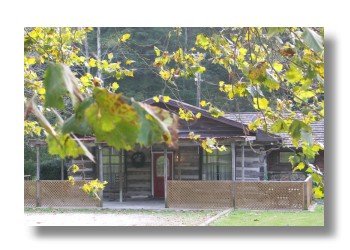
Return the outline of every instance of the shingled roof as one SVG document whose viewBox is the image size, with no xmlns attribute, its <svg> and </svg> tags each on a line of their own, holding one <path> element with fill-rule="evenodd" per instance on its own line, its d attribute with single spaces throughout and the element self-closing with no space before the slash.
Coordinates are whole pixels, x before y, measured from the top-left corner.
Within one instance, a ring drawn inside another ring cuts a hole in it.
<svg viewBox="0 0 350 250">
<path fill-rule="evenodd" d="M 224 116 L 228 119 L 241 122 L 246 125 L 247 125 L 252 122 L 255 121 L 260 114 L 259 112 L 231 112 L 233 113 L 228 113 Z M 322 143 L 324 146 L 324 119 L 320 120 L 321 121 L 311 123 L 313 137 L 316 143 L 317 142 Z M 286 133 L 279 133 L 276 135 L 278 135 L 282 138 L 283 142 L 283 144 L 287 147 L 293 147 L 291 137 Z M 298 118 L 298 113 L 297 116 Z"/>
</svg>

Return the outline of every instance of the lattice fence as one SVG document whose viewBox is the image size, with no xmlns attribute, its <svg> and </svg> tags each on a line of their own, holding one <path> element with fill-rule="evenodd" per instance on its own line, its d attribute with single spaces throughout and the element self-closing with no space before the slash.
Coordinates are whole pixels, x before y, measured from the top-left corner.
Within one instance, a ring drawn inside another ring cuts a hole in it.
<svg viewBox="0 0 350 250">
<path fill-rule="evenodd" d="M 219 208 L 228 208 L 233 206 L 232 185 L 232 181 L 168 181 L 168 207 L 173 208 L 188 208 L 201 209 L 210 208 L 214 209 Z"/>
<path fill-rule="evenodd" d="M 38 203 L 38 205 L 42 207 L 98 207 L 100 204 L 99 200 L 94 199 L 90 197 L 79 188 L 86 182 L 84 181 L 75 181 L 75 185 L 71 185 L 68 181 L 52 180 L 43 180 L 39 181 L 39 199 L 37 199 L 36 189 L 37 185 L 36 181 L 24 181 L 24 207 L 36 207 Z"/>
<path fill-rule="evenodd" d="M 235 208 L 240 209 L 262 210 L 285 209 L 304 209 L 304 182 L 289 182 L 277 181 L 273 182 L 269 181 L 267 182 L 235 182 L 234 196 L 235 198 Z"/>
<path fill-rule="evenodd" d="M 207 209 L 213 209 L 233 207 L 240 209 L 263 210 L 290 209 L 307 209 L 311 203 L 311 194 L 310 185 L 312 185 L 311 178 L 306 181 L 238 181 L 234 182 L 230 181 L 168 181 L 168 193 L 167 200 L 169 208 L 184 208 Z"/>
</svg>

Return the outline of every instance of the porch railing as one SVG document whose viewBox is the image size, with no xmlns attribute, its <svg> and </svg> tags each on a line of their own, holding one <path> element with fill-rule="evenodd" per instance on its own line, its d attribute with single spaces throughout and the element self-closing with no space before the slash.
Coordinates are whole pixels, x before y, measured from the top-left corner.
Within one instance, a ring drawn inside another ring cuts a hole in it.
<svg viewBox="0 0 350 250">
<path fill-rule="evenodd" d="M 211 209 L 228 208 L 233 207 L 239 209 L 266 210 L 287 209 L 308 209 L 311 203 L 312 195 L 312 181 L 310 176 L 304 181 L 216 181 L 168 181 L 168 195 L 167 204 L 169 208 L 184 208 L 207 209 Z"/>
<path fill-rule="evenodd" d="M 79 188 L 86 182 L 84 181 L 75 181 L 75 184 L 73 185 L 66 180 L 41 180 L 39 181 L 24 181 L 24 206 L 27 207 L 99 207 L 101 203 L 97 200 L 90 197 Z"/>
</svg>

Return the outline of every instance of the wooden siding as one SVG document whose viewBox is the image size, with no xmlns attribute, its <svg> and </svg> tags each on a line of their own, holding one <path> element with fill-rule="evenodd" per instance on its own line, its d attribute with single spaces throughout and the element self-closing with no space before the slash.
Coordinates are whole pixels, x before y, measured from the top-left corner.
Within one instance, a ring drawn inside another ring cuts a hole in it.
<svg viewBox="0 0 350 250">
<path fill-rule="evenodd" d="M 253 151 L 249 146 L 245 146 L 244 149 L 244 174 L 245 172 L 244 179 L 247 180 L 263 180 L 264 176 L 264 155 L 262 155 Z M 242 180 L 242 146 L 237 145 L 236 148 L 235 154 L 236 158 L 236 180 Z M 257 147 L 253 149 L 259 152 L 259 147 Z"/>
<path fill-rule="evenodd" d="M 132 162 L 131 157 L 134 152 L 126 152 L 125 160 L 126 168 L 126 196 L 140 196 L 138 195 L 147 196 L 152 196 L 152 177 L 151 179 L 152 167 L 151 169 L 152 163 L 150 149 L 139 149 L 138 152 L 143 152 L 146 158 L 144 166 L 138 167 L 133 166 Z"/>
<path fill-rule="evenodd" d="M 199 154 L 199 150 L 198 146 L 187 146 L 185 147 L 179 147 L 179 149 L 175 152 L 174 157 L 174 179 L 177 180 L 198 180 L 200 175 L 200 171 L 199 160 L 200 156 Z"/>
</svg>

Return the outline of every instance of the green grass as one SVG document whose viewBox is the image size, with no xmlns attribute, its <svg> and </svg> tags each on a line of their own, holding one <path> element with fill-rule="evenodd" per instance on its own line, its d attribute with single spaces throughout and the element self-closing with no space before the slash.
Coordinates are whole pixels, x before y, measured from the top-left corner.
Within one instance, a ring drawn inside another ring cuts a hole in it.
<svg viewBox="0 0 350 250">
<path fill-rule="evenodd" d="M 211 224 L 210 226 L 324 226 L 324 205 L 317 205 L 315 211 L 291 211 L 287 212 L 273 211 L 245 211 L 239 210 L 233 211 L 224 217 L 220 218 Z"/>
</svg>

